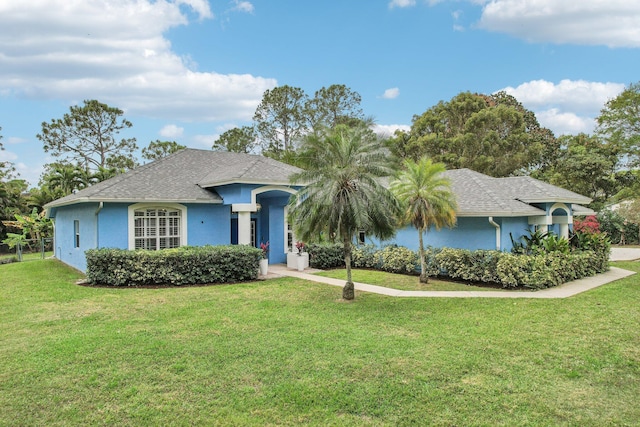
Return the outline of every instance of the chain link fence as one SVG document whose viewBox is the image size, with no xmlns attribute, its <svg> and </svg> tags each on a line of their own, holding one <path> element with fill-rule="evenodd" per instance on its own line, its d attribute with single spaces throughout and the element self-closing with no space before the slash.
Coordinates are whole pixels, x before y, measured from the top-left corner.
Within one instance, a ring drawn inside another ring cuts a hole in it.
<svg viewBox="0 0 640 427">
<path fill-rule="evenodd" d="M 47 257 L 53 255 L 53 238 L 44 238 L 42 239 L 28 239 L 18 244 L 14 248 L 10 249 L 7 245 L 0 245 L 0 261 L 5 260 L 11 260 L 4 262 L 20 261 L 18 262 L 42 259 Z"/>
</svg>

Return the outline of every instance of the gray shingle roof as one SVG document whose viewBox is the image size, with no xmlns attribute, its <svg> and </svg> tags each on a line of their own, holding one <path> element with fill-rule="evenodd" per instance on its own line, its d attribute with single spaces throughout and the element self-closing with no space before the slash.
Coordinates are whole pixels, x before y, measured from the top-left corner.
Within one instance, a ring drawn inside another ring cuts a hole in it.
<svg viewBox="0 0 640 427">
<path fill-rule="evenodd" d="M 223 203 L 221 198 L 211 187 L 235 183 L 288 185 L 290 176 L 301 169 L 262 156 L 206 150 L 184 149 L 165 158 L 148 164 L 47 204 L 47 209 L 82 202 L 164 202 Z M 468 169 L 448 170 L 444 175 L 449 178 L 458 204 L 458 216 L 527 216 L 544 215 L 544 211 L 533 206 L 529 203 L 558 202 L 587 204 L 590 199 L 570 191 L 527 177 L 494 178 Z"/>
<path fill-rule="evenodd" d="M 495 178 L 467 169 L 447 170 L 444 175 L 449 179 L 458 204 L 458 216 L 526 216 L 545 215 L 544 211 L 528 204 L 531 203 L 557 202 L 574 203 L 589 203 L 591 199 L 570 191 L 545 183 L 530 177 L 519 177 Z"/>
<path fill-rule="evenodd" d="M 139 167 L 126 173 L 102 182 L 47 204 L 47 208 L 67 205 L 79 202 L 103 201 L 124 202 L 163 202 L 222 203 L 221 197 L 208 187 L 233 183 L 288 184 L 290 175 L 301 170 L 295 167 L 261 156 L 245 154 L 192 149 L 184 149 L 167 157 Z"/>
</svg>

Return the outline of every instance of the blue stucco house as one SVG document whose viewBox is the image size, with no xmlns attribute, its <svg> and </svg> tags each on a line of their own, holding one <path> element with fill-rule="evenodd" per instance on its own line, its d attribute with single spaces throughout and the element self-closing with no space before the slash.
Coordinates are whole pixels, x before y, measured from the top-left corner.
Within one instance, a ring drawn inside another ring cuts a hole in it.
<svg viewBox="0 0 640 427">
<path fill-rule="evenodd" d="M 204 150 L 184 149 L 167 157 L 145 165 L 45 205 L 48 216 L 54 220 L 54 253 L 61 261 L 82 271 L 86 269 L 85 250 L 94 248 L 159 249 L 190 245 L 246 244 L 258 247 L 261 242 L 270 242 L 269 263 L 283 263 L 296 241 L 286 219 L 289 197 L 300 188 L 290 185 L 289 178 L 298 168 L 262 156 Z M 511 249 L 510 233 L 517 239 L 529 230 L 537 227 L 567 236 L 573 221 L 573 215 L 590 213 L 581 204 L 589 203 L 591 199 L 528 177 L 493 178 L 467 169 L 446 171 L 458 203 L 457 227 L 428 233 L 426 243 L 430 245 L 472 249 Z M 395 243 L 414 249 L 418 248 L 415 229 L 408 227 L 399 230 L 394 241 L 373 243 L 382 244 Z M 362 235 L 359 240 L 369 242 L 368 236 Z"/>
</svg>

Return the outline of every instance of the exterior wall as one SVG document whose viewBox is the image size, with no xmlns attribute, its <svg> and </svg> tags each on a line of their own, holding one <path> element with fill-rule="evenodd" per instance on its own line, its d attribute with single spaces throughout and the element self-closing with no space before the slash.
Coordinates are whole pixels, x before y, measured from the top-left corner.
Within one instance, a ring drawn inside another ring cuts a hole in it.
<svg viewBox="0 0 640 427">
<path fill-rule="evenodd" d="M 424 246 L 455 248 L 473 250 L 481 249 L 486 250 L 496 250 L 496 228 L 489 221 L 487 217 L 459 217 L 456 225 L 453 229 L 444 228 L 438 231 L 434 229 L 424 234 Z M 508 217 L 498 218 L 494 217 L 494 221 L 499 224 L 501 229 L 500 246 L 502 251 L 511 251 L 512 245 L 509 234 L 511 231 L 516 241 L 529 229 L 527 217 Z M 372 243 L 379 246 L 395 244 L 414 250 L 418 250 L 418 232 L 412 225 L 398 230 L 395 238 L 386 241 L 380 242 L 375 239 L 367 239 L 367 243 Z"/>
<path fill-rule="evenodd" d="M 121 203 L 105 203 L 102 209 L 98 215 L 98 231 L 97 248 L 111 248 L 128 249 L 128 208 L 129 204 Z"/>
<path fill-rule="evenodd" d="M 86 261 L 84 253 L 85 250 L 97 247 L 97 221 L 96 212 L 99 206 L 96 202 L 71 206 L 61 207 L 57 209 L 54 220 L 55 224 L 54 250 L 56 258 L 69 265 L 79 270 L 86 271 Z M 75 247 L 75 221 L 78 221 L 79 229 L 79 247 Z"/>
<path fill-rule="evenodd" d="M 220 205 L 192 204 L 187 204 L 187 212 L 188 220 L 187 225 L 188 229 L 187 234 L 187 244 L 192 246 L 213 245 L 225 245 L 230 244 L 231 234 L 231 210 L 230 206 Z"/>
</svg>

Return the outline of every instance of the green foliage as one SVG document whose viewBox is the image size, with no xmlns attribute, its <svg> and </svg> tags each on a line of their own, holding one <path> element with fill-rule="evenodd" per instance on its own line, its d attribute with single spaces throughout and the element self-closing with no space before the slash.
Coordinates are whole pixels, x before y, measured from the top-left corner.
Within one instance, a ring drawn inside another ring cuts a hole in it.
<svg viewBox="0 0 640 427">
<path fill-rule="evenodd" d="M 602 232 L 609 236 L 611 241 L 616 244 L 639 244 L 638 238 L 640 227 L 636 224 L 628 221 L 616 211 L 605 209 L 598 213 L 597 217 L 600 224 L 600 228 Z"/>
<path fill-rule="evenodd" d="M 243 126 L 230 129 L 221 134 L 219 138 L 213 144 L 212 149 L 216 151 L 224 151 L 242 153 L 252 153 L 258 145 L 256 129 L 250 126 Z"/>
<path fill-rule="evenodd" d="M 630 161 L 630 165 L 636 167 L 640 162 L 640 82 L 628 85 L 629 86 L 615 98 L 608 101 L 597 119 L 598 126 L 597 130 L 598 134 L 606 138 L 611 144 L 616 146 Z"/>
<path fill-rule="evenodd" d="M 157 140 L 150 142 L 148 146 L 142 149 L 142 158 L 152 161 L 160 159 L 165 157 L 187 147 L 174 141 L 163 141 Z"/>
<path fill-rule="evenodd" d="M 308 126 L 305 114 L 305 107 L 308 97 L 301 88 L 284 85 L 265 91 L 261 102 L 258 106 L 253 117 L 257 131 L 261 138 L 263 146 L 263 151 L 269 153 L 276 158 L 284 152 L 293 150 L 295 142 L 299 141 L 308 131 Z"/>
<path fill-rule="evenodd" d="M 309 254 L 310 267 L 321 269 L 328 269 L 345 266 L 344 255 L 344 248 L 342 244 L 338 243 L 311 243 L 306 245 L 306 250 Z"/>
<path fill-rule="evenodd" d="M 76 163 L 97 169 L 99 167 L 112 167 L 129 169 L 134 167 L 136 163 L 133 154 L 138 148 L 135 142 L 135 138 L 116 140 L 117 135 L 122 131 L 131 128 L 133 124 L 122 117 L 123 111 L 115 107 L 111 107 L 96 100 L 85 100 L 83 106 L 70 106 L 70 113 L 64 115 L 63 119 L 53 119 L 50 123 L 42 122 L 42 132 L 36 136 L 43 144 L 44 151 L 55 157 L 66 158 Z"/>
<path fill-rule="evenodd" d="M 371 244 L 364 245 L 358 245 L 353 248 L 352 253 L 352 263 L 354 268 L 370 268 L 372 269 L 380 267 L 381 263 L 377 247 Z"/>
<path fill-rule="evenodd" d="M 579 252 L 566 254 L 559 252 L 548 253 L 536 255 L 520 255 L 504 253 L 497 264 L 497 270 L 498 282 L 504 287 L 524 287 L 534 289 L 540 289 L 557 286 L 568 281 L 574 280 L 604 272 L 608 267 L 608 262 L 604 265 L 596 252 L 592 251 Z"/>
<path fill-rule="evenodd" d="M 419 258 L 416 252 L 404 247 L 392 246 L 387 246 L 379 252 L 379 255 L 381 260 L 381 264 L 380 268 L 384 271 L 403 274 L 414 274 L 419 266 Z"/>
<path fill-rule="evenodd" d="M 351 125 L 364 118 L 360 105 L 362 100 L 360 94 L 341 84 L 334 84 L 328 87 L 323 87 L 319 90 L 315 92 L 314 98 L 309 100 L 305 106 L 305 111 L 312 129 L 317 132 L 325 128 L 334 128 L 341 124 Z"/>
<path fill-rule="evenodd" d="M 86 251 L 88 281 L 93 284 L 116 286 L 169 285 L 182 285 L 237 282 L 257 279 L 261 251 L 258 248 L 241 245 L 186 247 L 155 251 L 132 251 L 116 249 L 93 249 Z"/>
<path fill-rule="evenodd" d="M 527 110 L 513 97 L 504 93 L 487 96 L 467 92 L 459 94 L 446 103 L 442 101 L 422 114 L 414 116 L 412 126 L 408 136 L 399 133 L 388 145 L 394 154 L 415 159 L 426 156 L 437 162 L 442 162 L 449 168 L 469 168 L 495 177 L 508 176 L 517 172 L 526 170 L 539 163 L 541 156 L 547 145 L 552 145 L 553 136 L 551 132 L 544 132 L 531 112 Z"/>
<path fill-rule="evenodd" d="M 499 251 L 480 250 L 472 251 L 462 249 L 444 248 L 435 255 L 435 261 L 442 274 L 451 278 L 475 282 L 498 283 L 498 278 L 496 271 L 496 267 L 500 259 L 504 253 Z"/>
</svg>

